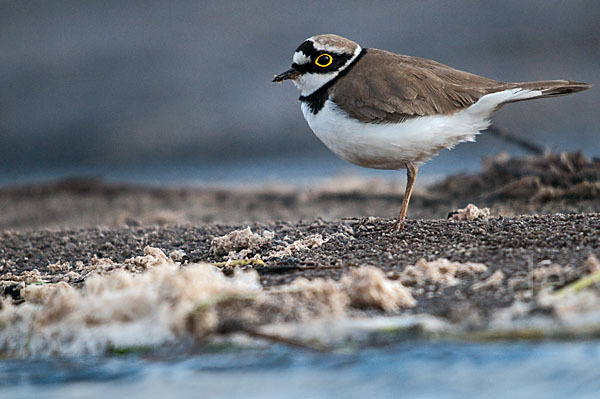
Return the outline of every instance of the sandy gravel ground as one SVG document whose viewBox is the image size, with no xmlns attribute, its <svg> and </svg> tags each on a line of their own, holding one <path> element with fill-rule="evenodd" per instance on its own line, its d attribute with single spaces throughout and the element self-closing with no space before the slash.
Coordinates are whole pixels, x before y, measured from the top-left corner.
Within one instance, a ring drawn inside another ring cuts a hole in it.
<svg viewBox="0 0 600 399">
<path fill-rule="evenodd" d="M 486 162 L 480 174 L 469 176 L 453 176 L 433 186 L 420 189 L 411 204 L 406 228 L 398 233 L 391 228 L 402 197 L 402 182 L 356 179 L 333 180 L 312 188 L 273 187 L 218 189 L 145 187 L 81 180 L 0 189 L 0 282 L 2 295 L 21 301 L 21 289 L 31 281 L 45 284 L 66 281 L 78 287 L 85 283 L 88 268 L 109 259 L 118 263 L 143 254 L 146 247 L 158 248 L 179 263 L 213 262 L 228 275 L 236 268 L 256 270 L 264 288 L 284 286 L 299 277 L 338 279 L 345 273 L 367 265 L 383 270 L 387 279 L 409 285 L 417 305 L 397 312 L 436 315 L 452 321 L 473 317 L 483 317 L 517 302 L 531 302 L 544 288 L 558 289 L 596 272 L 600 248 L 600 171 L 600 161 L 587 159 L 577 152 L 516 159 L 502 155 Z M 427 270 L 430 261 L 436 272 L 452 273 L 417 283 L 407 280 L 407 268 Z M 481 270 L 454 276 L 457 268 L 471 267 L 471 263 L 484 265 Z M 235 232 L 248 242 L 236 245 L 228 234 Z M 479 206 L 459 214 L 452 212 L 471 203 Z"/>
<path fill-rule="evenodd" d="M 252 266 L 258 271 L 263 285 L 270 286 L 288 283 L 300 276 L 309 278 L 322 277 L 339 278 L 342 273 L 358 266 L 371 265 L 381 268 L 392 278 L 421 259 L 432 260 L 443 258 L 453 261 L 483 263 L 489 267 L 486 272 L 470 277 L 451 287 L 431 285 L 424 287 L 416 297 L 419 305 L 410 312 L 424 312 L 449 317 L 467 307 L 474 307 L 484 313 L 511 304 L 519 292 L 524 293 L 533 286 L 538 289 L 542 281 L 529 281 L 534 270 L 547 271 L 550 278 L 543 283 L 561 287 L 587 274 L 584 265 L 590 254 L 600 257 L 600 214 L 557 214 L 543 216 L 498 217 L 476 221 L 432 220 L 408 222 L 404 231 L 398 233 L 391 230 L 392 220 L 373 218 L 351 219 L 334 222 L 315 221 L 295 223 L 254 224 L 250 226 L 253 232 L 271 231 L 275 234 L 273 240 L 250 253 L 248 258 L 259 254 L 265 264 Z M 96 228 L 56 232 L 46 231 L 20 233 L 2 232 L 0 251 L 2 272 L 21 273 L 26 270 L 36 269 L 42 274 L 52 274 L 47 266 L 60 261 L 90 263 L 93 257 L 109 258 L 117 262 L 142 254 L 145 246 L 158 247 L 168 254 L 176 250 L 184 251 L 180 258 L 185 262 L 224 262 L 228 255 L 215 255 L 210 241 L 247 225 L 203 225 L 142 228 L 132 227 L 113 229 Z M 267 255 L 277 246 L 316 234 L 330 239 L 321 245 L 297 252 L 288 257 L 271 258 Z M 487 279 L 500 269 L 505 277 L 499 284 L 477 290 L 472 286 Z"/>
</svg>

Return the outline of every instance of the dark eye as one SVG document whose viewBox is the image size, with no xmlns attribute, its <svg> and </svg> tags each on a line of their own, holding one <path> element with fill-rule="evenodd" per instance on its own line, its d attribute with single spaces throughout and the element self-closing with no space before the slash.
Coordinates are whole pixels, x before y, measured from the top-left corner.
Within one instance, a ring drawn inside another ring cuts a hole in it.
<svg viewBox="0 0 600 399">
<path fill-rule="evenodd" d="M 316 58 L 315 63 L 316 65 L 321 67 L 325 67 L 329 66 L 332 62 L 333 61 L 332 57 L 328 54 L 321 54 Z"/>
</svg>

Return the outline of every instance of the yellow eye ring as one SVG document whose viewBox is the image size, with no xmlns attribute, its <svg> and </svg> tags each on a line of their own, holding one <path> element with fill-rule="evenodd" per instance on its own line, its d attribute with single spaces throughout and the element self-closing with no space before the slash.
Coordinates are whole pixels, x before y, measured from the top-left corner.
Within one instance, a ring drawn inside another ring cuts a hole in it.
<svg viewBox="0 0 600 399">
<path fill-rule="evenodd" d="M 331 55 L 325 53 L 320 55 L 316 58 L 315 63 L 316 65 L 322 67 L 326 67 L 332 64 L 333 59 Z M 326 60 L 328 61 L 324 64 L 320 62 L 320 59 L 323 57 L 327 57 L 322 62 Z"/>
</svg>

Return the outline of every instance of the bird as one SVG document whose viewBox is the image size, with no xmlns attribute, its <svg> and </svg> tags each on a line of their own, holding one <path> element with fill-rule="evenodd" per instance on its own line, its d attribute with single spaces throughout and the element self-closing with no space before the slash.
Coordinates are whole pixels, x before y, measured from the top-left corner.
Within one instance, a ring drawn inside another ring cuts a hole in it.
<svg viewBox="0 0 600 399">
<path fill-rule="evenodd" d="M 515 83 L 499 81 L 456 69 L 432 60 L 400 54 L 374 48 L 363 48 L 355 42 L 335 34 L 322 34 L 308 38 L 298 46 L 293 55 L 291 68 L 273 78 L 277 84 L 290 79 L 302 94 L 299 98 L 303 115 L 314 134 L 337 156 L 355 165 L 374 169 L 397 170 L 406 169 L 407 181 L 403 201 L 394 227 L 398 230 L 404 229 L 407 211 L 419 167 L 444 149 L 451 149 L 460 142 L 475 141 L 475 136 L 491 124 L 490 116 L 505 104 L 540 98 L 562 96 L 591 88 L 590 84 L 569 80 L 555 80 Z"/>
</svg>

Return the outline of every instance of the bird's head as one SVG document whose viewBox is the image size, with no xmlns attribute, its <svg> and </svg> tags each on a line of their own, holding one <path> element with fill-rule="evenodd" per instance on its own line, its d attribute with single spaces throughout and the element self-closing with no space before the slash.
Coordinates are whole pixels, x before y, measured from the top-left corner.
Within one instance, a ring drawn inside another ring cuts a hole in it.
<svg viewBox="0 0 600 399">
<path fill-rule="evenodd" d="M 362 49 L 357 43 L 334 34 L 324 34 L 311 37 L 302 43 L 296 50 L 293 57 L 292 65 L 290 69 L 274 77 L 272 81 L 278 83 L 291 79 L 296 86 L 302 93 L 303 97 L 309 95 L 337 76 L 342 71 L 359 55 Z"/>
</svg>

